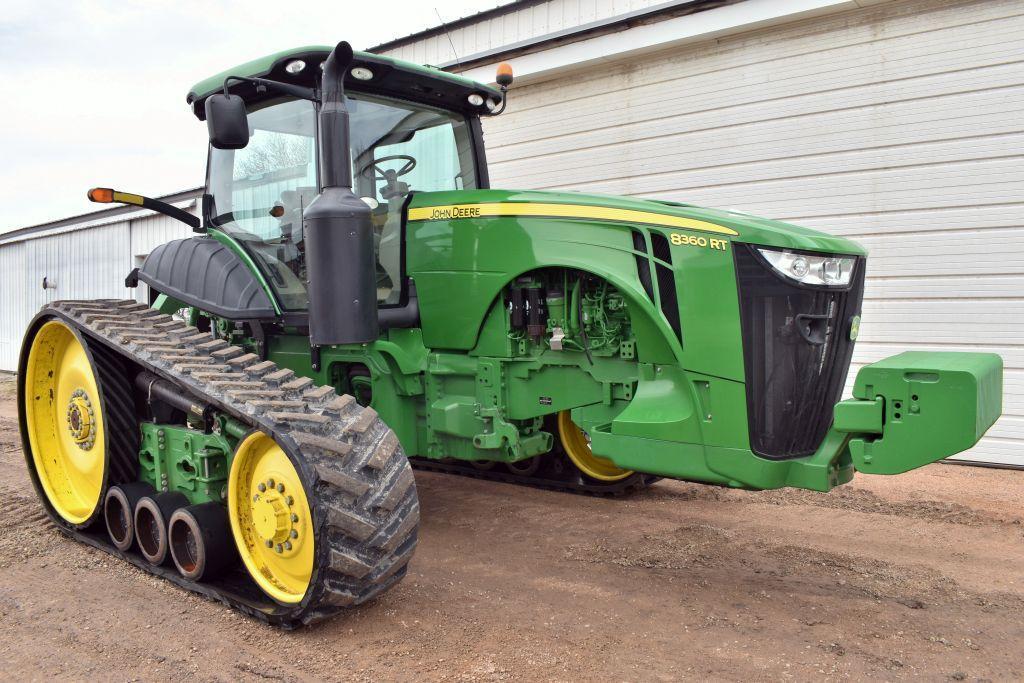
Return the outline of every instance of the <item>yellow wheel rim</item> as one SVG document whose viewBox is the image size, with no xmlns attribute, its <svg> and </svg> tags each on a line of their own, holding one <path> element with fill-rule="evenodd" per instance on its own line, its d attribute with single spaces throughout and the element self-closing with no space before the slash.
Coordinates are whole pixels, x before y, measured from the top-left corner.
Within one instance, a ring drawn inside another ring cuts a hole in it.
<svg viewBox="0 0 1024 683">
<path fill-rule="evenodd" d="M 25 372 L 24 408 L 34 467 L 49 503 L 64 520 L 76 525 L 83 524 L 91 518 L 99 506 L 105 478 L 105 443 L 100 395 L 93 369 L 84 347 L 69 327 L 60 321 L 50 321 L 40 327 L 32 342 Z"/>
<path fill-rule="evenodd" d="M 249 573 L 263 591 L 280 603 L 300 603 L 308 588 L 312 572 L 314 554 L 313 521 L 303 484 L 293 465 L 279 445 L 267 435 L 257 432 L 247 437 L 237 448 L 230 471 L 228 503 L 230 523 L 239 553 Z"/>
<path fill-rule="evenodd" d="M 633 471 L 621 469 L 608 459 L 594 455 L 586 435 L 571 419 L 571 411 L 565 410 L 558 413 L 558 423 L 560 440 L 566 453 L 579 470 L 588 476 L 598 480 L 612 482 L 624 479 L 632 475 Z"/>
</svg>

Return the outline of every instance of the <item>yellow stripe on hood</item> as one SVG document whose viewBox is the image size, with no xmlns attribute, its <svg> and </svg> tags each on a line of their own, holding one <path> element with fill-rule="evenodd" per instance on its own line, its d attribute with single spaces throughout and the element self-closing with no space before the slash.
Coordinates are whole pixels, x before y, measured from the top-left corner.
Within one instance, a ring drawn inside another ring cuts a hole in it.
<svg viewBox="0 0 1024 683">
<path fill-rule="evenodd" d="M 595 206 L 568 204 L 496 202 L 491 203 L 445 205 L 411 208 L 408 213 L 408 220 L 415 221 L 466 219 L 486 217 L 517 216 L 522 217 L 550 217 L 601 220 L 650 225 L 707 232 L 734 236 L 739 235 L 735 230 L 702 220 L 645 211 Z"/>
</svg>

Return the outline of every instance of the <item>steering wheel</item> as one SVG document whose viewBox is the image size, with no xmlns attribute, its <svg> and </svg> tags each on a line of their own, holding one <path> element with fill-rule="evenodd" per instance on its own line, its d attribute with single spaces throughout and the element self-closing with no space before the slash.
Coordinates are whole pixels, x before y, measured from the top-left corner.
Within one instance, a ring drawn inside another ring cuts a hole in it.
<svg viewBox="0 0 1024 683">
<path fill-rule="evenodd" d="M 359 172 L 361 174 L 372 168 L 376 171 L 375 176 L 379 179 L 388 180 L 391 173 L 393 178 L 400 177 L 406 175 L 416 167 L 417 163 L 416 159 L 410 155 L 396 154 L 374 159 L 364 166 Z M 406 163 L 396 170 L 392 169 L 385 169 L 380 167 L 381 163 L 395 160 L 405 160 Z"/>
</svg>

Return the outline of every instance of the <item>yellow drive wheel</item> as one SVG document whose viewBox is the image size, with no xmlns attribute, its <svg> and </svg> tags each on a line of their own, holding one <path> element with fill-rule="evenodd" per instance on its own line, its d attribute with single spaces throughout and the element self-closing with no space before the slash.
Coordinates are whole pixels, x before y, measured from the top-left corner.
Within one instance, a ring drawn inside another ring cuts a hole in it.
<svg viewBox="0 0 1024 683">
<path fill-rule="evenodd" d="M 59 516 L 73 525 L 83 525 L 93 518 L 100 504 L 106 477 L 106 442 L 99 388 L 92 364 L 85 348 L 73 331 L 63 322 L 51 320 L 40 327 L 33 338 L 25 368 L 23 406 L 26 430 L 29 439 L 35 471 L 47 500 Z"/>
<path fill-rule="evenodd" d="M 580 471 L 592 478 L 600 481 L 613 482 L 625 479 L 633 475 L 634 471 L 621 469 L 608 459 L 594 455 L 591 449 L 589 441 L 586 435 L 571 419 L 571 411 L 565 410 L 558 413 L 558 428 L 560 440 L 565 452 Z"/>
<path fill-rule="evenodd" d="M 282 603 L 291 604 L 301 602 L 309 587 L 313 568 L 314 552 L 314 528 L 313 519 L 302 480 L 288 456 L 272 438 L 261 432 L 254 432 L 244 439 L 236 450 L 229 477 L 228 492 L 228 505 L 231 528 L 240 555 L 250 575 L 267 595 Z"/>
</svg>

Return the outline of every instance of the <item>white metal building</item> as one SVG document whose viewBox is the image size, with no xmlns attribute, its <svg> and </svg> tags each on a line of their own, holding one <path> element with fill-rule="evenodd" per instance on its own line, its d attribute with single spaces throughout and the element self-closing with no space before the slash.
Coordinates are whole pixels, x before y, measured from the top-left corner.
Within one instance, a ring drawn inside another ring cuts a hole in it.
<svg viewBox="0 0 1024 683">
<path fill-rule="evenodd" d="M 968 457 L 980 461 L 1024 465 L 1024 103 L 1024 4 L 1019 0 L 521 0 L 374 48 L 378 52 L 447 68 L 489 82 L 499 61 L 511 61 L 517 75 L 506 114 L 484 122 L 493 187 L 565 189 L 660 198 L 747 211 L 854 238 L 871 250 L 863 325 L 851 377 L 860 365 L 909 348 L 995 351 L 1005 362 L 1004 416 Z M 183 231 L 168 220 L 103 212 L 85 217 L 97 227 L 60 221 L 19 236 L 0 235 L 0 286 L 3 292 L 0 368 L 11 368 L 25 319 L 43 300 L 71 296 L 123 295 L 120 279 L 148 247 Z M 89 265 L 85 248 L 117 233 L 118 268 Z M 40 282 L 50 269 L 57 273 L 57 291 L 42 291 Z M 25 301 L 24 311 L 7 313 L 11 300 Z M 194 192 L 180 194 L 179 201 L 194 201 Z"/>
<path fill-rule="evenodd" d="M 118 206 L 113 208 L 0 234 L 0 370 L 14 371 L 17 367 L 21 338 L 31 318 L 45 303 L 59 299 L 82 298 L 134 298 L 148 300 L 144 284 L 134 290 L 125 288 L 125 278 L 155 246 L 171 240 L 189 236 L 192 230 L 174 219 L 130 206 Z M 198 216 L 202 187 L 160 198 Z"/>
</svg>

